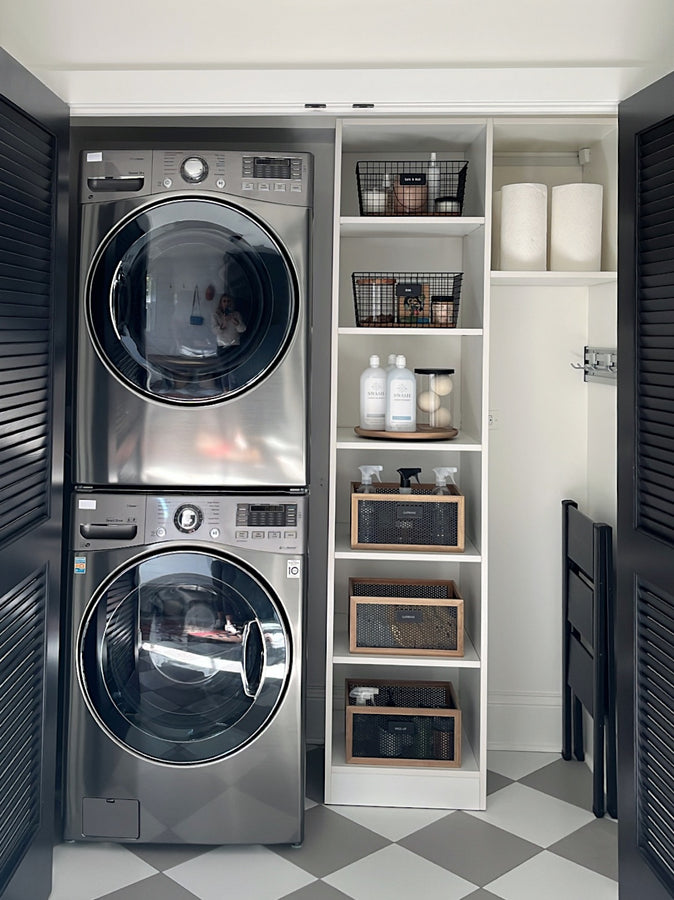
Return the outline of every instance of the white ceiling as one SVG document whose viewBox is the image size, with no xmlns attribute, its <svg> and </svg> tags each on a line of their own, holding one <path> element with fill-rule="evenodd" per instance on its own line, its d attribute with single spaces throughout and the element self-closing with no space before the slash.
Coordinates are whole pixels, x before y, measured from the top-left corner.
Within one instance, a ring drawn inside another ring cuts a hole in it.
<svg viewBox="0 0 674 900">
<path fill-rule="evenodd" d="M 181 5 L 159 0 L 0 0 L 0 44 L 74 107 L 146 107 L 153 102 L 169 110 L 172 96 L 178 104 L 246 102 L 264 103 L 265 99 L 293 103 L 312 100 L 348 103 L 377 95 L 376 100 L 412 102 L 426 94 L 433 103 L 441 96 L 458 101 L 454 89 L 462 90 L 469 102 L 493 89 L 496 102 L 553 99 L 611 103 L 674 68 L 674 6 L 671 0 L 422 0 L 410 4 L 387 0 L 342 0 L 329 4 L 324 0 L 195 0 Z"/>
</svg>

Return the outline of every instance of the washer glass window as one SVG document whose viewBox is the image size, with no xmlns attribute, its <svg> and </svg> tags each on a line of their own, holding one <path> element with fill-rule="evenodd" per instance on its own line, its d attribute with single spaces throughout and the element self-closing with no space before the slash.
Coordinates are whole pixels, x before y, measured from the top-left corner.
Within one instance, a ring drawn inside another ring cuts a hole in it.
<svg viewBox="0 0 674 900">
<path fill-rule="evenodd" d="M 180 198 L 162 201 L 128 218 L 107 237 L 94 258 L 87 281 L 87 314 L 89 327 L 97 350 L 108 367 L 136 392 L 170 404 L 206 404 L 228 399 L 252 388 L 272 372 L 284 354 L 291 339 L 298 312 L 298 289 L 293 270 L 285 251 L 262 222 L 224 201 Z"/>
<path fill-rule="evenodd" d="M 101 726 L 119 742 L 144 757 L 171 764 L 199 763 L 221 758 L 247 744 L 269 721 L 282 697 L 289 673 L 289 633 L 271 589 L 235 560 L 200 552 L 166 551 L 127 567 L 93 600 L 79 632 L 79 676 L 87 703 Z"/>
</svg>

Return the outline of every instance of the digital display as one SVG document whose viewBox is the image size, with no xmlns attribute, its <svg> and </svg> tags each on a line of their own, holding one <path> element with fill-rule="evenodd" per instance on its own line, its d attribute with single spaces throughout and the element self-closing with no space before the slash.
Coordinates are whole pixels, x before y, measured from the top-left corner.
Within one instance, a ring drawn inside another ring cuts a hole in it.
<svg viewBox="0 0 674 900">
<path fill-rule="evenodd" d="M 291 158 L 261 157 L 254 157 L 254 168 L 253 177 L 258 178 L 281 179 L 291 179 Z"/>
<path fill-rule="evenodd" d="M 297 526 L 297 504 L 239 504 L 237 508 L 237 526 L 263 527 Z"/>
</svg>

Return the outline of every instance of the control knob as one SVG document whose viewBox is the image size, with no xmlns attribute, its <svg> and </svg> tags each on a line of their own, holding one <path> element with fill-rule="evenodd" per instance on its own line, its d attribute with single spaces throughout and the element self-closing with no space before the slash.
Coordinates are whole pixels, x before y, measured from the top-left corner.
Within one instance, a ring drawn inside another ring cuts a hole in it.
<svg viewBox="0 0 674 900">
<path fill-rule="evenodd" d="M 203 181 L 208 176 L 208 166 L 205 160 L 200 157 L 187 157 L 181 165 L 180 172 L 183 179 L 189 183 L 195 184 Z"/>
<path fill-rule="evenodd" d="M 186 534 L 190 534 L 196 531 L 202 525 L 203 517 L 201 510 L 197 506 L 190 504 L 184 504 L 177 509 L 174 518 L 174 524 L 179 531 Z"/>
</svg>

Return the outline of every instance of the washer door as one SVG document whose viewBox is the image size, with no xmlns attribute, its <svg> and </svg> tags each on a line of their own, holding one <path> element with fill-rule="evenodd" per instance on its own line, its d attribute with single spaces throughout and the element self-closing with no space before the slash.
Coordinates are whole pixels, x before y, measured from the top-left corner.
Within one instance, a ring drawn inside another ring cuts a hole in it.
<svg viewBox="0 0 674 900">
<path fill-rule="evenodd" d="M 290 673 L 290 637 L 278 601 L 268 585 L 236 559 L 202 552 L 164 551 L 134 563 L 116 574 L 93 598 L 80 628 L 78 640 L 78 676 L 88 707 L 103 729 L 122 746 L 148 759 L 175 765 L 203 763 L 229 755 L 250 742 L 269 722 L 281 700 Z"/>
<path fill-rule="evenodd" d="M 94 257 L 86 284 L 86 310 L 88 326 L 96 349 L 107 367 L 135 392 L 169 404 L 196 405 L 222 401 L 248 391 L 272 373 L 284 355 L 293 334 L 298 314 L 298 285 L 287 254 L 263 223 L 236 207 L 219 200 L 176 198 L 156 203 L 127 218 L 108 235 Z"/>
</svg>

